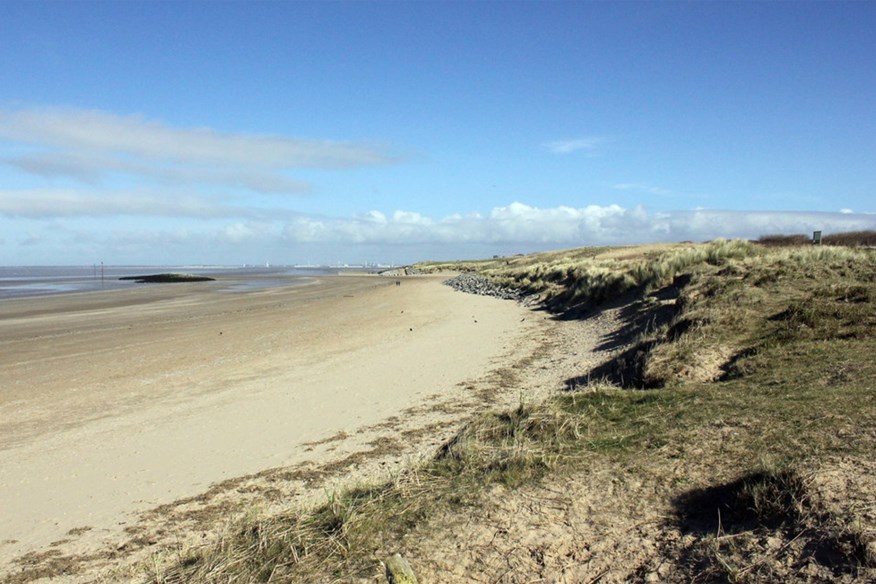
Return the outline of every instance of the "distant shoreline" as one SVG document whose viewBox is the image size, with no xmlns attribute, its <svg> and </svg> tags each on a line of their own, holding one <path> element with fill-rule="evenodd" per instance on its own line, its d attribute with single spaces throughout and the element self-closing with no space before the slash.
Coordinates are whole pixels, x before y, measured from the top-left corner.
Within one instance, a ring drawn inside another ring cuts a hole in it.
<svg viewBox="0 0 876 584">
<path fill-rule="evenodd" d="M 145 275 L 182 274 L 196 277 L 212 278 L 231 291 L 241 291 L 276 286 L 296 285 L 300 277 L 333 275 L 338 272 L 333 268 L 301 268 L 282 266 L 267 268 L 254 267 L 176 266 L 104 266 L 102 271 L 100 266 L 20 267 L 0 267 L 0 302 L 14 299 L 52 297 L 74 294 L 128 290 L 135 288 L 135 280 Z"/>
</svg>

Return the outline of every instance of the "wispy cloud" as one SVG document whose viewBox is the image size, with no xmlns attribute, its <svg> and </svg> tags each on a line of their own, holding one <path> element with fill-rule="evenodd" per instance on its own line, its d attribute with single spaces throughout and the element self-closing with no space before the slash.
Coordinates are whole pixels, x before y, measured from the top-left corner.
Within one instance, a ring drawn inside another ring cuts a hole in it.
<svg viewBox="0 0 876 584">
<path fill-rule="evenodd" d="M 206 128 L 175 128 L 137 115 L 125 116 L 94 110 L 47 108 L 0 112 L 0 137 L 30 143 L 49 145 L 68 149 L 127 154 L 147 159 L 202 163 L 241 165 L 272 168 L 338 168 L 387 163 L 394 159 L 376 147 L 342 141 L 296 139 L 278 136 L 237 133 L 225 133 Z"/>
<path fill-rule="evenodd" d="M 237 217 L 250 215 L 251 211 L 210 198 L 180 193 L 161 194 L 146 192 L 111 191 L 107 192 L 88 192 L 70 189 L 26 189 L 0 191 L 0 217 L 39 219 L 130 216 L 141 217 L 182 217 L 208 219 L 226 217 Z"/>
<path fill-rule="evenodd" d="M 65 108 L 38 108 L 34 109 L 0 110 L 0 138 L 28 151 L 0 158 L 3 164 L 39 176 L 60 176 L 86 182 L 96 182 L 114 173 L 131 174 L 162 182 L 219 184 L 262 192 L 296 192 L 306 189 L 307 185 L 287 177 L 282 172 L 297 169 L 334 169 L 378 165 L 392 163 L 396 158 L 377 145 L 340 141 L 302 139 L 262 134 L 221 132 L 210 128 L 178 128 L 136 115 L 124 116 L 102 111 Z"/>
<path fill-rule="evenodd" d="M 46 178 L 67 178 L 94 186 L 110 174 L 121 174 L 148 178 L 162 185 L 209 185 L 244 189 L 265 194 L 305 192 L 311 189 L 308 183 L 292 179 L 278 172 L 266 172 L 255 169 L 210 167 L 187 165 L 152 164 L 136 161 L 69 153 L 48 153 L 42 152 L 9 157 L 0 160 L 0 164 L 16 168 L 30 174 Z"/>
<path fill-rule="evenodd" d="M 582 151 L 590 153 L 594 153 L 600 145 L 604 143 L 604 139 L 599 137 L 585 137 L 581 138 L 545 142 L 541 146 L 548 151 L 555 154 L 568 154 Z"/>
</svg>

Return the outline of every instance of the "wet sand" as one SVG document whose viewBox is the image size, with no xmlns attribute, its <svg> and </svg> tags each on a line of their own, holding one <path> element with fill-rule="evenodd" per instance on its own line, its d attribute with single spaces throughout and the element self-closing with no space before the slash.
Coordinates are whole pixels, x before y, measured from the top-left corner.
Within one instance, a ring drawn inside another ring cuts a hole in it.
<svg viewBox="0 0 876 584">
<path fill-rule="evenodd" d="M 0 574 L 13 568 L 9 561 L 84 531 L 93 543 L 108 538 L 143 511 L 199 493 L 219 481 L 280 466 L 296 464 L 316 455 L 303 446 L 344 433 L 354 441 L 361 429 L 384 422 L 405 409 L 428 403 L 429 396 L 459 391 L 460 383 L 481 374 L 527 333 L 521 321 L 526 310 L 511 302 L 459 293 L 441 284 L 442 277 L 406 277 L 398 287 L 395 279 L 355 275 L 312 278 L 306 284 L 238 293 L 223 292 L 208 283 L 145 286 L 132 290 L 0 301 Z"/>
</svg>

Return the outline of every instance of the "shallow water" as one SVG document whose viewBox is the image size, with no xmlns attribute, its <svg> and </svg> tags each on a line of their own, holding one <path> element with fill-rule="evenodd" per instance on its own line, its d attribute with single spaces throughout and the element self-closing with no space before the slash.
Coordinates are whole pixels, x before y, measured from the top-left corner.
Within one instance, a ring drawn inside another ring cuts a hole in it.
<svg viewBox="0 0 876 584">
<path fill-rule="evenodd" d="M 204 282 L 223 291 L 240 292 L 299 284 L 305 280 L 299 276 L 327 275 L 337 271 L 326 268 L 300 268 L 280 266 L 271 268 L 212 266 L 99 266 L 26 267 L 0 267 L 0 300 L 71 293 L 127 289 L 134 287 L 160 285 L 156 284 L 140 284 L 130 281 L 119 281 L 120 277 L 162 273 L 183 273 L 201 275 L 217 278 L 216 282 Z"/>
</svg>

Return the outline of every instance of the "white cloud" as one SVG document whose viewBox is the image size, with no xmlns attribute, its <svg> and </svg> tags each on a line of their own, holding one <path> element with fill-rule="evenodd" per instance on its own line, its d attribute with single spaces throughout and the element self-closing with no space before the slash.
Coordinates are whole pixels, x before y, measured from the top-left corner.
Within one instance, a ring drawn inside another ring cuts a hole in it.
<svg viewBox="0 0 876 584">
<path fill-rule="evenodd" d="M 295 169 L 335 169 L 379 165 L 394 162 L 394 157 L 377 145 L 340 141 L 305 139 L 263 134 L 222 132 L 208 128 L 178 128 L 137 115 L 123 116 L 101 111 L 66 108 L 33 108 L 0 111 L 0 137 L 15 148 L 5 148 L 10 153 L 0 159 L 0 163 L 40 177 L 62 177 L 88 183 L 95 183 L 114 174 L 122 173 L 170 184 L 203 184 L 243 188 L 263 193 L 285 193 L 305 190 L 308 185 L 285 176 L 283 172 Z"/>
<path fill-rule="evenodd" d="M 489 215 L 489 220 L 480 225 L 484 238 L 489 241 L 514 241 L 546 243 L 552 241 L 567 243 L 579 240 L 583 232 L 601 228 L 603 222 L 609 223 L 612 217 L 623 214 L 625 210 L 616 205 L 601 206 L 595 205 L 579 208 L 564 206 L 542 209 L 516 202 L 508 206 L 494 208 Z"/>
<path fill-rule="evenodd" d="M 122 116 L 101 111 L 59 108 L 0 111 L 0 137 L 27 143 L 53 146 L 76 151 L 85 150 L 99 152 L 121 153 L 145 159 L 276 168 L 339 168 L 388 163 L 393 158 L 374 146 L 339 141 L 297 139 L 268 135 L 219 132 L 208 128 L 173 128 L 160 122 L 134 115 Z"/>
<path fill-rule="evenodd" d="M 542 144 L 543 148 L 554 154 L 568 154 L 579 151 L 586 151 L 591 152 L 595 150 L 604 140 L 598 137 L 586 137 L 581 138 L 553 141 Z"/>
<path fill-rule="evenodd" d="M 350 217 L 293 216 L 269 212 L 255 213 L 198 199 L 161 198 L 154 194 L 128 193 L 83 196 L 63 191 L 11 193 L 0 191 L 0 231 L 13 245 L 0 248 L 0 263 L 22 263 L 24 257 L 76 261 L 84 257 L 116 258 L 116 262 L 177 263 L 218 263 L 264 261 L 267 256 L 275 263 L 307 260 L 319 262 L 373 260 L 413 261 L 438 258 L 450 259 L 591 245 L 612 245 L 667 241 L 701 241 L 720 237 L 756 238 L 764 234 L 826 232 L 876 229 L 876 214 L 757 211 L 729 211 L 702 209 L 665 212 L 614 204 L 604 205 L 537 207 L 518 202 L 493 208 L 488 212 L 431 217 L 415 211 L 399 210 L 390 213 L 374 210 Z M 137 218 L 141 215 L 185 216 L 156 228 Z M 34 245 L 22 247 L 25 240 Z M 45 221 L 54 217 L 64 221 Z"/>
<path fill-rule="evenodd" d="M 295 214 L 283 210 L 243 208 L 221 198 L 145 191 L 84 191 L 59 189 L 0 190 L 0 217 L 40 220 L 63 219 L 162 217 L 209 222 L 231 221 L 220 230 L 225 239 L 239 242 L 258 239 L 271 232 L 287 242 L 349 244 L 443 244 L 449 247 L 473 244 L 536 244 L 547 247 L 556 246 L 636 243 L 654 241 L 700 240 L 721 237 L 753 238 L 771 233 L 806 233 L 816 229 L 828 232 L 876 229 L 876 215 L 846 212 L 831 213 L 805 212 L 695 210 L 659 212 L 640 206 L 626 208 L 616 204 L 541 208 L 518 202 L 493 208 L 486 214 L 454 214 L 443 217 L 430 217 L 414 211 L 398 210 L 388 214 L 375 209 L 352 217 L 330 217 Z"/>
<path fill-rule="evenodd" d="M 384 224 L 387 222 L 387 218 L 384 213 L 380 212 L 381 211 L 372 210 L 359 217 L 362 221 L 371 222 L 379 224 Z"/>
<path fill-rule="evenodd" d="M 286 241 L 302 243 L 396 244 L 438 244 L 460 247 L 470 244 L 493 244 L 536 245 L 543 248 L 567 246 L 625 244 L 660 241 L 702 240 L 723 237 L 755 238 L 769 233 L 807 233 L 818 228 L 828 232 L 876 228 L 876 216 L 859 214 L 796 212 L 699 210 L 667 212 L 650 211 L 643 207 L 624 208 L 618 205 L 540 208 L 516 202 L 507 206 L 494 208 L 488 215 L 452 215 L 439 220 L 414 213 L 398 210 L 389 217 L 376 211 L 350 219 L 299 217 L 285 226 L 283 233 Z"/>
<path fill-rule="evenodd" d="M 394 211 L 392 218 L 393 222 L 400 224 L 428 226 L 434 222 L 427 217 L 415 212 L 401 211 Z"/>
</svg>

